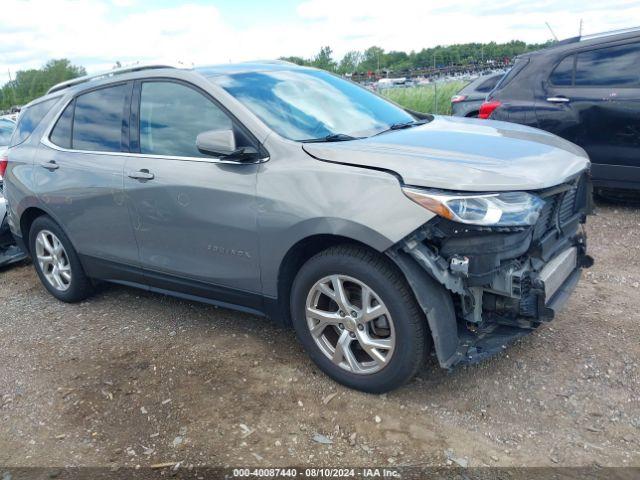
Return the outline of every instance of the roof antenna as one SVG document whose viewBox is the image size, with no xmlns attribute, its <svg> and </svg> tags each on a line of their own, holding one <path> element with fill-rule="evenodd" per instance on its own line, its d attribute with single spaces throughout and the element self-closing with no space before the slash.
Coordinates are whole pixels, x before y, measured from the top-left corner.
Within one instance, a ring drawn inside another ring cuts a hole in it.
<svg viewBox="0 0 640 480">
<path fill-rule="evenodd" d="M 548 22 L 545 22 L 546 25 L 550 31 L 554 38 L 556 42 L 558 41 L 558 37 L 557 37 L 552 28 Z"/>
<path fill-rule="evenodd" d="M 583 25 L 583 20 L 581 17 L 579 24 L 579 37 L 582 37 Z"/>
</svg>

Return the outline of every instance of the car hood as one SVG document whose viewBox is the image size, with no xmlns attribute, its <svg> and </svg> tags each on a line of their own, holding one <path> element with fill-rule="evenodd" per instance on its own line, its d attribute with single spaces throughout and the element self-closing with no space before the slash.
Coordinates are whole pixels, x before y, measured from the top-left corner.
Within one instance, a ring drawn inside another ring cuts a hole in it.
<svg viewBox="0 0 640 480">
<path fill-rule="evenodd" d="M 320 160 L 395 172 L 406 185 L 465 191 L 537 190 L 550 187 L 564 182 L 589 167 L 589 159 L 583 149 L 559 137 L 540 130 L 511 123 L 463 118 L 435 116 L 431 122 L 417 127 L 387 132 L 379 135 L 353 141 L 326 143 L 305 143 L 302 148 L 310 155 Z"/>
</svg>

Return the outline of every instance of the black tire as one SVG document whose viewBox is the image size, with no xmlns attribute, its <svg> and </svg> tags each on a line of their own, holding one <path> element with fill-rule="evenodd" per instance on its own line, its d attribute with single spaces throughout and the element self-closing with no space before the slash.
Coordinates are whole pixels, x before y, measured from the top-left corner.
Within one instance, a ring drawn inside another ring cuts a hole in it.
<svg viewBox="0 0 640 480">
<path fill-rule="evenodd" d="M 70 303 L 78 302 L 84 300 L 92 294 L 94 290 L 91 281 L 86 275 L 83 269 L 75 249 L 63 230 L 48 216 L 44 215 L 37 218 L 33 223 L 29 232 L 29 246 L 35 269 L 42 283 L 49 293 L 59 300 Z M 70 268 L 71 274 L 71 278 L 67 290 L 60 290 L 54 287 L 45 276 L 36 255 L 36 239 L 39 233 L 44 230 L 48 231 L 54 234 L 63 246 Z"/>
<path fill-rule="evenodd" d="M 403 276 L 389 259 L 377 253 L 358 246 L 345 245 L 330 248 L 314 256 L 303 265 L 294 280 L 290 302 L 293 324 L 299 340 L 308 354 L 321 370 L 336 381 L 350 388 L 371 393 L 382 393 L 398 388 L 413 378 L 422 365 L 431 347 L 431 337 L 428 333 L 425 318 Z M 308 294 L 316 283 L 325 277 L 336 274 L 349 276 L 363 282 L 375 292 L 386 306 L 393 320 L 396 342 L 393 354 L 387 365 L 377 372 L 363 375 L 350 372 L 333 363 L 318 347 L 308 327 L 306 317 L 306 303 Z"/>
</svg>

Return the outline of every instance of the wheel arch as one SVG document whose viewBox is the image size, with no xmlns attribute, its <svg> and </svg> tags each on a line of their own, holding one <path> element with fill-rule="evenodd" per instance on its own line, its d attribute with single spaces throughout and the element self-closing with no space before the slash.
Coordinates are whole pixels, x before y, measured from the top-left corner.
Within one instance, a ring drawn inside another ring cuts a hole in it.
<svg viewBox="0 0 640 480">
<path fill-rule="evenodd" d="M 30 231 L 32 225 L 35 220 L 40 217 L 45 215 L 50 216 L 50 214 L 41 208 L 34 206 L 32 206 L 25 209 L 20 216 L 20 232 L 22 236 L 24 246 L 26 249 L 28 254 L 31 255 L 30 248 L 30 243 L 29 239 Z"/>
<path fill-rule="evenodd" d="M 277 311 L 276 315 L 272 315 L 282 324 L 286 326 L 291 326 L 290 301 L 290 295 L 294 280 L 301 267 L 311 258 L 317 254 L 329 248 L 340 245 L 351 245 L 360 247 L 381 254 L 378 250 L 363 242 L 347 236 L 334 234 L 328 234 L 313 234 L 301 239 L 291 246 L 285 254 L 278 270 L 277 287 Z"/>
</svg>

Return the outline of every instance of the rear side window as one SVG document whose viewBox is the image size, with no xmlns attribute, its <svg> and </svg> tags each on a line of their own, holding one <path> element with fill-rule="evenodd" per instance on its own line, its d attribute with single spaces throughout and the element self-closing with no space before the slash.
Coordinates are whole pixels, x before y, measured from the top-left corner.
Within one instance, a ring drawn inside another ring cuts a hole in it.
<svg viewBox="0 0 640 480">
<path fill-rule="evenodd" d="M 204 155 L 196 148 L 196 137 L 203 132 L 216 129 L 232 129 L 233 125 L 231 120 L 216 104 L 194 89 L 177 83 L 159 81 L 142 83 L 140 105 L 140 153 L 170 156 L 200 157 Z"/>
<path fill-rule="evenodd" d="M 60 98 L 56 97 L 36 104 L 28 107 L 22 110 L 14 133 L 11 139 L 10 146 L 15 146 L 24 142 L 37 127 L 44 117 L 58 100 Z"/>
<path fill-rule="evenodd" d="M 549 79 L 552 84 L 558 86 L 571 86 L 573 83 L 574 57 L 575 56 L 571 55 L 564 58 L 556 67 L 553 71 Z"/>
<path fill-rule="evenodd" d="M 624 87 L 640 86 L 640 44 L 629 44 L 578 53 L 576 59 L 575 86 L 584 86 L 607 87 L 611 86 Z"/>
<path fill-rule="evenodd" d="M 73 116 L 72 141 L 72 148 L 78 150 L 121 152 L 121 144 L 123 124 L 123 114 L 128 88 L 126 84 L 122 84 L 97 90 L 78 96 L 75 102 L 75 112 Z"/>
<path fill-rule="evenodd" d="M 51 142 L 61 147 L 69 149 L 72 147 L 72 139 L 71 135 L 75 101 L 71 101 L 59 118 L 50 136 Z"/>
</svg>

